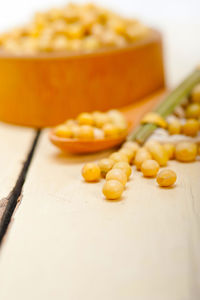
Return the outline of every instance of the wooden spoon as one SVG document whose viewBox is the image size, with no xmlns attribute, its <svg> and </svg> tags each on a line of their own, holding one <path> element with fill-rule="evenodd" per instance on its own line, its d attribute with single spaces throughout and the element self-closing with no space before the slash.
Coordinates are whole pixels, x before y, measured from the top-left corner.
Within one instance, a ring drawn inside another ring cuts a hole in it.
<svg viewBox="0 0 200 300">
<path fill-rule="evenodd" d="M 127 135 L 139 122 L 142 116 L 147 112 L 152 109 L 153 106 L 161 100 L 166 91 L 162 90 L 128 107 L 121 109 L 121 111 L 124 115 L 128 123 L 128 128 L 127 133 L 120 136 L 116 138 L 109 138 L 89 140 L 82 140 L 69 138 L 65 138 L 59 137 L 55 135 L 55 130 L 53 129 L 50 131 L 49 136 L 50 141 L 64 152 L 68 152 L 76 154 L 91 153 L 100 151 L 108 149 L 121 144 L 125 140 Z"/>
</svg>

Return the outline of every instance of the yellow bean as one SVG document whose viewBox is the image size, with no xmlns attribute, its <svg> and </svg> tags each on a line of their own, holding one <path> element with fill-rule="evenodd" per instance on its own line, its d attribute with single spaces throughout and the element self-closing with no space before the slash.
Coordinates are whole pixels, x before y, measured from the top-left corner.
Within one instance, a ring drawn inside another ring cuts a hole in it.
<svg viewBox="0 0 200 300">
<path fill-rule="evenodd" d="M 159 143 L 155 141 L 148 141 L 145 146 L 151 154 L 153 159 L 157 161 L 161 167 L 166 165 L 168 160 L 168 156 L 167 152 L 163 146 Z"/>
<path fill-rule="evenodd" d="M 85 181 L 90 182 L 95 182 L 99 181 L 101 172 L 99 166 L 95 163 L 87 163 L 87 165 L 86 163 L 82 169 L 82 175 L 85 180 Z"/>
<path fill-rule="evenodd" d="M 124 188 L 123 184 L 120 181 L 116 180 L 110 180 L 106 181 L 103 187 L 103 193 L 106 198 L 106 199 L 111 200 L 119 199 L 121 196 L 123 192 Z"/>
<path fill-rule="evenodd" d="M 176 181 L 177 177 L 175 172 L 169 169 L 165 169 L 161 171 L 158 174 L 156 179 L 158 184 L 160 185 L 158 186 L 165 187 L 169 187 L 173 185 Z"/>
<path fill-rule="evenodd" d="M 157 174 L 159 170 L 159 165 L 157 161 L 149 159 L 150 160 L 146 160 L 142 163 L 141 168 L 141 170 L 144 176 L 147 177 L 155 177 Z"/>
<path fill-rule="evenodd" d="M 151 159 L 152 157 L 149 151 L 145 148 L 140 148 L 137 152 L 134 160 L 134 164 L 136 165 L 137 170 L 140 170 L 141 168 L 142 163 L 146 160 Z"/>
<path fill-rule="evenodd" d="M 179 142 L 176 146 L 175 152 L 175 156 L 178 161 L 185 162 L 190 162 L 195 160 L 197 155 L 197 145 L 195 143 L 189 142 Z"/>
<path fill-rule="evenodd" d="M 182 130 L 183 134 L 187 135 L 188 136 L 196 136 L 198 132 L 199 128 L 199 124 L 198 120 L 194 119 L 188 119 L 182 127 Z"/>
<path fill-rule="evenodd" d="M 128 180 L 132 172 L 132 170 L 129 164 L 126 162 L 120 161 L 122 162 L 115 163 L 113 167 L 113 169 L 119 169 L 123 170 L 126 174 Z"/>
<path fill-rule="evenodd" d="M 105 177 L 107 173 L 111 170 L 114 165 L 115 162 L 112 159 L 106 158 L 102 159 L 98 162 L 98 164 L 99 165 L 101 172 L 101 174 L 104 178 Z"/>
<path fill-rule="evenodd" d="M 127 181 L 127 177 L 125 172 L 124 170 L 115 168 L 115 169 L 110 170 L 106 175 L 106 180 L 116 180 L 120 181 L 125 187 Z"/>
<path fill-rule="evenodd" d="M 124 154 L 119 152 L 115 152 L 111 154 L 109 158 L 115 161 L 116 162 L 123 161 L 128 162 L 128 157 Z"/>
<path fill-rule="evenodd" d="M 170 160 L 174 158 L 175 152 L 175 146 L 173 144 L 169 143 L 165 143 L 164 145 L 163 143 L 163 146 L 166 151 L 168 155 L 168 159 Z"/>
<path fill-rule="evenodd" d="M 169 134 L 173 135 L 176 134 L 180 134 L 181 132 L 182 125 L 181 124 L 179 120 L 175 120 L 171 122 L 168 124 L 168 130 Z"/>
</svg>

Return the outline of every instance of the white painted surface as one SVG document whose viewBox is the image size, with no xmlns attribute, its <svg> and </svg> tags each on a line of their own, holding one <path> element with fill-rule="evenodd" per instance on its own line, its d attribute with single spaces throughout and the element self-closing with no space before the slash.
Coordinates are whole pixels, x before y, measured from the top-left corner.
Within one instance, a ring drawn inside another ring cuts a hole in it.
<svg viewBox="0 0 200 300">
<path fill-rule="evenodd" d="M 53 300 L 57 299 L 62 300 L 133 300 L 198 300 L 200 296 L 200 204 L 199 200 L 200 190 L 200 162 L 185 164 L 170 162 L 169 166 L 177 172 L 178 180 L 175 188 L 167 189 L 162 189 L 157 186 L 155 180 L 142 178 L 140 173 L 134 172 L 125 192 L 122 201 L 112 202 L 104 200 L 101 191 L 103 182 L 95 184 L 87 184 L 82 181 L 80 173 L 83 158 L 62 156 L 48 143 L 47 134 L 44 132 L 29 172 L 24 188 L 22 201 L 15 215 L 11 229 L 3 246 L 0 261 L 0 299 L 7 300 Z M 84 157 L 84 161 L 97 159 L 104 154 Z"/>
</svg>

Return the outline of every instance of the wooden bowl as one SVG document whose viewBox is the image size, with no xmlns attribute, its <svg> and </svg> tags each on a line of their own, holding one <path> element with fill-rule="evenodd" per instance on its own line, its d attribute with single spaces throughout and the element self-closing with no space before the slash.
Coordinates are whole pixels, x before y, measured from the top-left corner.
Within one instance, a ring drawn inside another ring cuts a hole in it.
<svg viewBox="0 0 200 300">
<path fill-rule="evenodd" d="M 52 126 L 62 122 L 68 118 L 74 117 L 82 111 L 105 110 L 112 108 L 119 108 L 130 104 L 163 87 L 164 87 L 164 73 L 162 51 L 161 35 L 153 29 L 150 34 L 144 39 L 134 43 L 127 47 L 122 48 L 102 49 L 92 53 L 44 53 L 36 55 L 19 55 L 9 54 L 1 51 L 0 56 L 0 120 L 16 124 L 37 127 Z"/>
</svg>

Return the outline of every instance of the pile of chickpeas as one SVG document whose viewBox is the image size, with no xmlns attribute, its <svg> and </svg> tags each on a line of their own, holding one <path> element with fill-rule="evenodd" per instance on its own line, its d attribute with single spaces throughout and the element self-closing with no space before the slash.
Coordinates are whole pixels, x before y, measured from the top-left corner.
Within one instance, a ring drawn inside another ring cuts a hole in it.
<svg viewBox="0 0 200 300">
<path fill-rule="evenodd" d="M 5 33 L 0 36 L 0 46 L 4 49 L 16 53 L 28 53 L 58 51 L 78 51 L 82 50 L 89 51 L 93 51 L 100 48 L 116 46 L 119 47 L 123 47 L 148 35 L 149 29 L 137 20 L 133 19 L 126 19 L 110 11 L 92 4 L 86 4 L 84 5 L 71 3 L 62 8 L 54 8 L 46 12 L 42 12 L 36 13 L 32 21 L 25 26 L 13 29 L 12 31 Z"/>
<path fill-rule="evenodd" d="M 54 134 L 59 137 L 66 138 L 78 139 L 83 140 L 92 140 L 108 138 L 116 138 L 124 136 L 127 134 L 128 127 L 127 122 L 123 115 L 120 111 L 116 110 L 111 110 L 107 112 L 103 112 L 97 111 L 90 113 L 86 113 L 86 112 L 79 114 L 77 118 L 68 120 L 64 123 L 54 128 Z"/>
<path fill-rule="evenodd" d="M 107 158 L 102 159 L 96 163 L 86 163 L 82 170 L 82 175 L 86 182 L 98 182 L 101 178 L 105 178 L 105 182 L 102 191 L 106 199 L 113 200 L 120 198 L 125 188 L 125 186 L 132 172 L 131 165 L 135 165 L 137 171 L 142 172 L 143 176 L 149 178 L 156 178 L 157 183 L 159 186 L 164 188 L 173 186 L 177 179 L 177 175 L 173 170 L 166 168 L 168 161 L 174 159 L 180 162 L 194 162 L 199 154 L 200 156 L 200 148 L 196 143 L 189 141 L 183 141 L 176 143 L 178 144 L 166 143 L 162 144 L 150 138 L 142 147 L 135 142 L 131 141 L 125 142 L 119 150 L 119 151 L 113 153 Z M 191 120 L 198 122 L 198 131 L 199 129 L 199 115 L 197 107 L 200 105 L 200 85 L 197 85 L 191 93 L 189 103 L 184 108 L 186 116 L 193 117 Z M 190 136 L 194 136 L 194 134 L 190 134 Z M 188 120 L 184 123 L 187 124 Z"/>
</svg>

